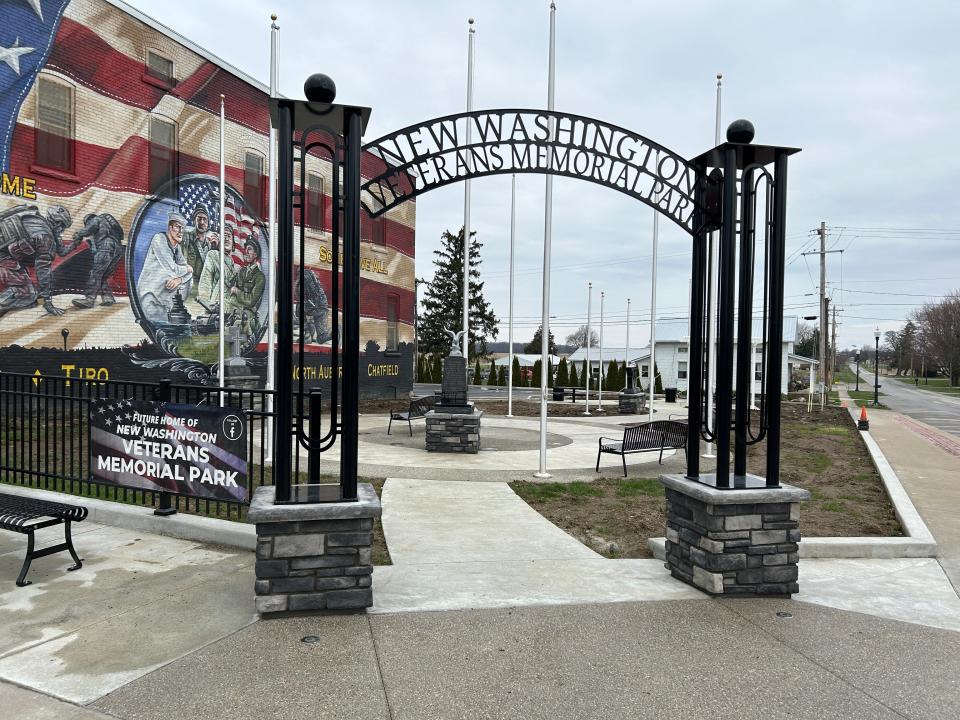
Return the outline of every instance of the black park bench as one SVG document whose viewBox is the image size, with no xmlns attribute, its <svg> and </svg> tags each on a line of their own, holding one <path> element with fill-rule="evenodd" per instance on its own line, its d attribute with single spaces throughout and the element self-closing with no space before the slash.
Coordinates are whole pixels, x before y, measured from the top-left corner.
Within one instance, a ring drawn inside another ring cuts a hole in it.
<svg viewBox="0 0 960 720">
<path fill-rule="evenodd" d="M 659 462 L 662 463 L 663 451 L 667 449 L 683 449 L 686 455 L 687 423 L 673 420 L 657 420 L 632 426 L 625 427 L 622 439 L 600 437 L 596 468 L 599 473 L 600 456 L 605 453 L 621 455 L 624 477 L 628 476 L 625 459 L 626 454 L 660 450 Z"/>
<path fill-rule="evenodd" d="M 71 534 L 71 522 L 84 520 L 88 514 L 87 509 L 83 507 L 9 494 L 0 492 L 0 529 L 26 534 L 29 538 L 26 556 L 15 585 L 22 587 L 31 584 L 26 579 L 32 560 L 67 550 L 76 564 L 67 569 L 76 570 L 82 567 L 82 563 L 73 546 Z M 65 529 L 65 542 L 35 551 L 34 532 L 39 529 L 64 523 Z"/>
<path fill-rule="evenodd" d="M 410 434 L 412 436 L 412 419 L 425 418 L 426 413 L 433 409 L 439 400 L 438 395 L 430 395 L 411 401 L 407 410 L 403 411 L 392 411 L 390 415 L 390 421 L 388 425 L 388 436 L 391 432 L 392 422 L 395 420 L 408 422 Z"/>
</svg>

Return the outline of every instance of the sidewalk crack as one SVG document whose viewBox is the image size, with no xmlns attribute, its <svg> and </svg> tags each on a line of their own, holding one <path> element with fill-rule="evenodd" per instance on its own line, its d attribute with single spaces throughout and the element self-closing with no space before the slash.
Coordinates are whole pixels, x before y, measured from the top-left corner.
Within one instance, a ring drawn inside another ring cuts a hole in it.
<svg viewBox="0 0 960 720">
<path fill-rule="evenodd" d="M 394 713 L 389 700 L 384 678 L 380 655 L 372 625 L 371 615 L 367 613 L 366 618 L 370 637 L 373 648 L 379 680 L 384 701 L 390 720 L 394 720 Z"/>
</svg>

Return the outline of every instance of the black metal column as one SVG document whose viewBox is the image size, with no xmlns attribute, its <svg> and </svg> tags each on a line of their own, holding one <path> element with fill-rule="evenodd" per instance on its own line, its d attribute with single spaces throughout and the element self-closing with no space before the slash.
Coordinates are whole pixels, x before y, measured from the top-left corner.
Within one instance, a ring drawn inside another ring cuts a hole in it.
<svg viewBox="0 0 960 720">
<path fill-rule="evenodd" d="M 699 478 L 700 440 L 700 430 L 703 418 L 702 397 L 703 386 L 704 320 L 704 300 L 707 288 L 706 262 L 707 258 L 708 234 L 702 230 L 705 220 L 704 213 L 698 210 L 694 213 L 693 224 L 697 231 L 692 238 L 691 283 L 689 330 L 689 363 L 687 396 L 688 406 L 687 452 L 687 477 L 693 479 Z M 695 189 L 695 207 L 703 207 L 705 192 L 702 179 Z"/>
<path fill-rule="evenodd" d="M 748 168 L 743 171 L 741 179 L 740 230 L 738 288 L 738 302 L 736 366 L 736 401 L 734 431 L 734 478 L 744 478 L 747 472 L 747 437 L 750 408 L 750 390 L 754 363 L 752 337 L 753 274 L 754 256 L 753 229 L 754 225 L 753 168 Z"/>
<path fill-rule="evenodd" d="M 275 358 L 275 391 L 273 425 L 273 473 L 277 502 L 288 502 L 291 497 L 291 440 L 293 353 L 293 277 L 294 255 L 293 200 L 294 161 L 293 152 L 293 103 L 288 101 L 280 101 L 278 107 L 278 188 L 277 237 L 275 242 L 277 258 L 277 325 Z"/>
<path fill-rule="evenodd" d="M 722 213 L 718 266 L 718 320 L 716 370 L 716 413 L 715 430 L 717 446 L 716 473 L 716 487 L 721 488 L 730 488 L 730 425 L 732 408 L 733 358 L 733 341 L 735 306 L 736 247 L 737 161 L 736 148 L 727 146 L 723 151 L 723 174 Z"/>
<path fill-rule="evenodd" d="M 784 284 L 785 256 L 785 233 L 788 153 L 781 151 L 776 154 L 774 173 L 774 203 L 769 258 L 769 279 L 768 346 L 766 368 L 766 411 L 768 420 L 766 440 L 766 487 L 778 487 L 780 483 L 781 394 L 782 376 Z"/>
<path fill-rule="evenodd" d="M 343 366 L 341 412 L 340 480 L 342 500 L 357 500 L 358 426 L 359 399 L 360 293 L 360 174 L 362 119 L 359 111 L 347 107 L 344 135 L 346 149 L 344 183 L 343 330 Z"/>
</svg>

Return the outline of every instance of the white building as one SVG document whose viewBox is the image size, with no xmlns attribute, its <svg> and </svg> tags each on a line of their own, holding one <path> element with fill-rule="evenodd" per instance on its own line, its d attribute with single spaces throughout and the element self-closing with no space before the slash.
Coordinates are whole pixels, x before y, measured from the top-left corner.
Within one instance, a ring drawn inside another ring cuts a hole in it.
<svg viewBox="0 0 960 720">
<path fill-rule="evenodd" d="M 660 375 L 663 388 L 675 387 L 682 392 L 686 392 L 689 369 L 689 338 L 688 321 L 684 319 L 660 319 L 656 325 L 656 369 Z M 797 316 L 784 316 L 783 343 L 780 350 L 782 362 L 781 392 L 786 393 L 794 371 L 818 362 L 793 353 L 797 330 Z M 762 376 L 762 318 L 753 318 L 754 368 L 757 392 L 760 391 Z M 628 363 L 640 367 L 640 383 L 645 390 L 649 385 L 650 370 L 649 365 L 650 353 L 648 344 L 645 348 L 632 349 Z M 605 348 L 603 352 L 604 374 L 610 361 L 625 362 L 626 348 Z M 582 364 L 586 358 L 586 349 L 582 347 L 568 357 L 568 362 Z M 596 369 L 600 364 L 599 348 L 592 347 L 590 351 L 591 366 Z M 735 337 L 734 348 L 738 344 Z"/>
</svg>

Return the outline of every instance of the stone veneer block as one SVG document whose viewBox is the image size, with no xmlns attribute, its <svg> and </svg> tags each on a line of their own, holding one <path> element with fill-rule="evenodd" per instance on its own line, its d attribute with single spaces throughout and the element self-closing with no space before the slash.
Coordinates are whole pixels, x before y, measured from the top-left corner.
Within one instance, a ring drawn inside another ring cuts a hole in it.
<svg viewBox="0 0 960 720">
<path fill-rule="evenodd" d="M 639 393 L 625 393 L 621 392 L 618 396 L 618 412 L 622 415 L 635 415 L 639 414 L 643 411 L 644 403 L 644 395 Z"/>
<path fill-rule="evenodd" d="M 329 610 L 361 610 L 373 604 L 371 551 L 374 519 L 381 516 L 381 502 L 371 484 L 358 484 L 358 501 L 349 502 L 276 505 L 274 486 L 256 488 L 248 514 L 249 521 L 256 524 L 257 534 L 255 601 L 257 611 L 262 615 L 289 612 L 311 612 Z"/>
<path fill-rule="evenodd" d="M 798 591 L 799 503 L 809 499 L 809 491 L 786 485 L 773 489 L 740 489 L 720 490 L 679 475 L 664 475 L 659 478 L 666 488 L 667 525 L 665 534 L 666 566 L 673 576 L 712 595 L 733 596 L 789 596 Z"/>
<path fill-rule="evenodd" d="M 480 447 L 480 422 L 483 412 L 475 410 L 471 413 L 448 413 L 432 410 L 426 414 L 426 450 L 432 452 L 461 453 L 478 454 Z"/>
</svg>

